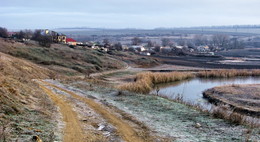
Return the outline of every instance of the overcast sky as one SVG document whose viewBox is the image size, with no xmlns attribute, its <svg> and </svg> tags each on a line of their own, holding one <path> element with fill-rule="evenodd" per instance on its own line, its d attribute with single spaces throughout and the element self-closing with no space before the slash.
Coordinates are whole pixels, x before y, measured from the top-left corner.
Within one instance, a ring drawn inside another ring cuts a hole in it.
<svg viewBox="0 0 260 142">
<path fill-rule="evenodd" d="M 260 24 L 260 0 L 0 0 L 0 26 L 10 29 L 25 29 L 50 28 L 73 27 L 86 27 L 109 28 L 144 28 L 169 27 L 182 27 L 203 26 L 226 25 L 237 25 Z"/>
</svg>

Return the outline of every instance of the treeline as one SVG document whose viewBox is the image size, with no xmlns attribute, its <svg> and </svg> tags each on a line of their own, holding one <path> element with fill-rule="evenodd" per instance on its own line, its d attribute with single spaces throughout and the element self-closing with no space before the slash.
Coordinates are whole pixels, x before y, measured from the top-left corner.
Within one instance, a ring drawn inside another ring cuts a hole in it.
<svg viewBox="0 0 260 142">
<path fill-rule="evenodd" d="M 52 38 L 52 36 L 48 35 L 42 34 L 42 30 L 33 30 L 35 31 L 29 30 L 21 30 L 18 32 L 8 32 L 8 30 L 6 28 L 0 27 L 0 37 L 5 38 L 10 38 L 17 39 L 21 41 L 34 40 L 38 42 L 39 44 L 40 45 L 46 47 L 50 47 L 53 41 Z"/>
</svg>

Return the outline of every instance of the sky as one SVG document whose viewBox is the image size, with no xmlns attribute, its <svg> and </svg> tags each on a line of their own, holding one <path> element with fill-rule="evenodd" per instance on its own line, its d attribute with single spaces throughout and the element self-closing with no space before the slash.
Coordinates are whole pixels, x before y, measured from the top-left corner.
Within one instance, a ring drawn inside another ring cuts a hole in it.
<svg viewBox="0 0 260 142">
<path fill-rule="evenodd" d="M 138 28 L 149 29 L 161 27 L 169 28 L 182 27 L 210 26 L 233 25 L 260 25 L 260 0 L 0 0 L 0 27 L 5 27 L 9 29 L 40 29 L 47 28 L 52 29 L 56 28 L 73 27 L 107 28 Z"/>
</svg>

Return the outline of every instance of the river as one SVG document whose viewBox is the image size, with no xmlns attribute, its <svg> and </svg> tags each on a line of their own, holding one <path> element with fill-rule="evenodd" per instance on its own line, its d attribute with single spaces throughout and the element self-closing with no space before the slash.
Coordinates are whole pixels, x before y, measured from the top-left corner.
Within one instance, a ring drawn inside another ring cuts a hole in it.
<svg viewBox="0 0 260 142">
<path fill-rule="evenodd" d="M 238 78 L 212 79 L 206 79 L 196 78 L 188 80 L 171 83 L 165 84 L 159 84 L 158 86 L 160 89 L 158 93 L 161 96 L 168 97 L 166 98 L 172 99 L 176 99 L 176 97 L 180 97 L 181 95 L 183 102 L 188 102 L 192 104 L 196 104 L 200 105 L 203 109 L 207 109 L 208 111 L 210 109 L 212 105 L 205 99 L 204 99 L 202 94 L 205 90 L 218 86 L 228 85 L 237 84 L 260 84 L 260 77 L 236 77 Z M 149 93 L 152 94 L 156 94 L 155 90 Z"/>
</svg>

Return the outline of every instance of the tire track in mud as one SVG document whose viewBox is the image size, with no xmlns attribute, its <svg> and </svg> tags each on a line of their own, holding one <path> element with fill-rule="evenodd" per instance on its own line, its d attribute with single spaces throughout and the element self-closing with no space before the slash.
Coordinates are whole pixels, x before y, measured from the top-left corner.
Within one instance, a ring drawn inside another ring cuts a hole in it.
<svg viewBox="0 0 260 142">
<path fill-rule="evenodd" d="M 40 82 L 44 83 L 44 84 L 59 90 L 64 92 L 70 95 L 74 98 L 79 100 L 85 103 L 92 108 L 95 112 L 100 114 L 102 117 L 117 128 L 117 131 L 118 135 L 122 137 L 122 139 L 128 142 L 145 142 L 145 139 L 141 138 L 143 137 L 138 136 L 137 132 L 126 122 L 125 122 L 119 117 L 112 112 L 111 113 L 108 109 L 101 105 L 97 103 L 93 100 L 85 97 L 80 96 L 73 92 L 59 87 L 55 85 L 48 82 L 42 81 Z"/>
<path fill-rule="evenodd" d="M 63 132 L 64 133 L 63 138 L 63 142 L 84 142 L 84 133 L 79 120 L 75 111 L 73 111 L 72 107 L 63 97 L 52 92 L 51 89 L 48 88 L 41 84 L 39 84 L 40 88 L 44 90 L 45 92 L 51 99 L 60 109 L 61 115 L 62 113 L 63 120 L 65 123 L 66 124 L 64 129 Z"/>
</svg>

